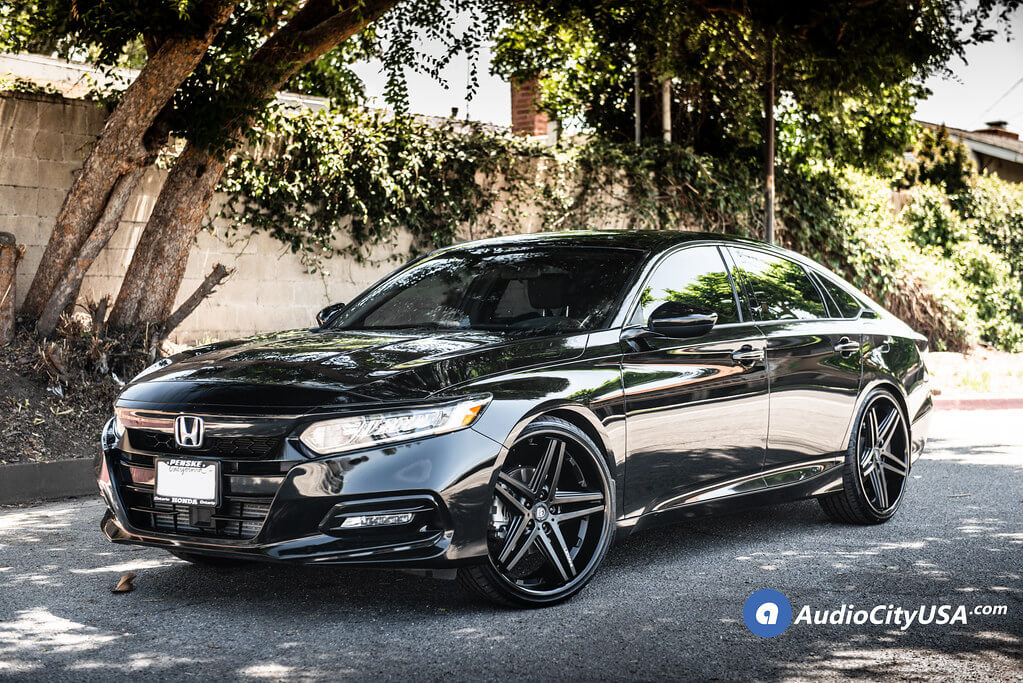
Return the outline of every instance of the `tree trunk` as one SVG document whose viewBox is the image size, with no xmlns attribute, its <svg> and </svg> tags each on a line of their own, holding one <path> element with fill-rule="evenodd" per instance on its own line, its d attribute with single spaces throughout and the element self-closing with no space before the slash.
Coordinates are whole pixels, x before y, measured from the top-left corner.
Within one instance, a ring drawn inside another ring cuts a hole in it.
<svg viewBox="0 0 1023 683">
<path fill-rule="evenodd" d="M 109 328 L 127 328 L 142 322 L 159 324 L 169 315 L 187 264 L 187 256 L 226 164 L 217 156 L 190 143 L 175 162 L 156 202 L 149 220 L 139 240 L 110 315 Z"/>
<path fill-rule="evenodd" d="M 15 318 L 14 314 L 16 270 L 17 265 L 24 251 L 17 246 L 15 235 L 3 231 L 0 235 L 0 346 L 7 344 L 13 339 Z"/>
<path fill-rule="evenodd" d="M 170 314 L 186 268 L 190 249 L 211 202 L 217 185 L 226 167 L 226 160 L 258 111 L 247 109 L 227 120 L 218 135 L 229 143 L 227 149 L 217 153 L 189 143 L 172 167 L 137 246 L 110 317 L 109 327 L 127 328 L 147 323 L 160 325 Z M 229 86 L 235 101 L 263 102 L 269 100 L 302 67 L 349 38 L 396 4 L 397 0 L 350 0 L 339 7 L 331 0 L 309 0 L 284 27 L 272 36 L 253 54 L 234 83 Z"/>
<path fill-rule="evenodd" d="M 54 332 L 62 314 L 68 307 L 73 305 L 87 270 L 115 232 L 131 195 L 148 169 L 150 165 L 140 165 L 118 179 L 111 193 L 103 213 L 92 232 L 87 238 L 61 280 L 54 289 L 36 324 L 36 333 L 41 336 L 49 336 Z"/>
<path fill-rule="evenodd" d="M 771 245 L 774 241 L 775 170 L 775 122 L 774 111 L 775 89 L 775 58 L 774 35 L 773 30 L 769 34 L 768 40 L 766 74 L 764 94 L 765 120 L 765 137 L 766 145 L 764 162 L 765 194 L 764 220 L 765 234 L 765 241 Z"/>
<path fill-rule="evenodd" d="M 147 155 L 142 139 L 185 78 L 193 71 L 217 34 L 231 15 L 237 0 L 208 0 L 204 9 L 208 23 L 203 34 L 168 37 L 149 58 L 136 79 L 125 91 L 120 101 L 106 122 L 63 202 L 46 248 L 23 305 L 23 313 L 30 317 L 38 317 L 103 212 L 112 190 L 120 177 L 142 162 Z"/>
</svg>

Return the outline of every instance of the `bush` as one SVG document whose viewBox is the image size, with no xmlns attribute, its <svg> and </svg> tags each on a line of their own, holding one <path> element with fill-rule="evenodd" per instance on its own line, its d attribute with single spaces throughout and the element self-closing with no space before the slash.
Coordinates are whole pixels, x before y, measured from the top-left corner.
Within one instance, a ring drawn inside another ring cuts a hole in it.
<svg viewBox="0 0 1023 683">
<path fill-rule="evenodd" d="M 1023 186 L 1006 182 L 991 176 L 981 176 L 976 178 L 967 190 L 952 197 L 951 202 L 981 242 L 990 246 L 1009 264 L 1014 279 L 1023 290 Z"/>
<path fill-rule="evenodd" d="M 922 247 L 933 246 L 939 247 L 947 258 L 952 255 L 955 245 L 968 238 L 969 232 L 960 215 L 950 205 L 948 196 L 938 187 L 927 184 L 915 188 L 912 200 L 901 212 L 900 218 L 910 229 L 909 235 L 914 242 Z"/>
<path fill-rule="evenodd" d="M 890 188 L 883 179 L 856 172 L 846 172 L 843 183 L 848 195 L 839 212 L 847 242 L 844 250 L 848 257 L 847 275 L 851 281 L 916 330 L 928 337 L 932 347 L 941 350 L 965 351 L 976 343 L 981 327 L 977 312 L 960 275 L 949 261 L 937 250 L 921 249 L 912 236 L 913 230 L 892 213 Z"/>
<path fill-rule="evenodd" d="M 975 173 L 975 166 L 965 145 L 950 139 L 946 128 L 942 126 L 935 130 L 923 128 L 913 151 L 913 160 L 905 163 L 902 177 L 896 180 L 896 187 L 909 188 L 919 183 L 933 184 L 942 188 L 950 194 L 956 194 L 966 189 Z"/>
<path fill-rule="evenodd" d="M 1023 297 L 1006 261 L 988 245 L 982 244 L 975 236 L 956 244 L 952 258 L 968 288 L 969 296 L 977 311 L 981 324 L 981 337 L 1006 351 L 1021 352 L 1023 348 Z"/>
</svg>

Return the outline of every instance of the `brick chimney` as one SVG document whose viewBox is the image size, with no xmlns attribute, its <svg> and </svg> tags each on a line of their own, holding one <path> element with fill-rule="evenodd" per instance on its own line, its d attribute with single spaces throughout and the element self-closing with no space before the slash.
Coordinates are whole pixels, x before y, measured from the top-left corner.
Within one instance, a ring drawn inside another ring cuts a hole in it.
<svg viewBox="0 0 1023 683">
<path fill-rule="evenodd" d="M 1007 122 L 1002 120 L 998 120 L 996 121 L 990 121 L 985 123 L 986 127 L 973 132 L 992 134 L 1014 140 L 1019 140 L 1019 134 L 1006 129 Z"/>
<path fill-rule="evenodd" d="M 511 109 L 512 129 L 513 133 L 531 136 L 548 136 L 549 122 L 547 114 L 537 110 L 536 104 L 538 89 L 536 79 L 524 81 L 513 80 L 511 84 Z"/>
</svg>

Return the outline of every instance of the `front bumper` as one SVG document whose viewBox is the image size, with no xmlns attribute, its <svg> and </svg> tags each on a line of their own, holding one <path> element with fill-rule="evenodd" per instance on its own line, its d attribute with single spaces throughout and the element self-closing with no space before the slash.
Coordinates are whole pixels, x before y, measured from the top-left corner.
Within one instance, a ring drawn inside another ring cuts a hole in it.
<svg viewBox="0 0 1023 683">
<path fill-rule="evenodd" d="M 272 481 L 276 489 L 261 508 L 261 519 L 247 519 L 231 537 L 218 534 L 215 528 L 196 526 L 195 509 L 169 515 L 153 508 L 156 504 L 134 480 L 159 453 L 134 448 L 126 437 L 115 443 L 107 436 L 96 466 L 100 490 L 109 510 L 100 525 L 107 538 L 116 543 L 135 544 L 218 556 L 273 561 L 325 564 L 351 564 L 408 568 L 442 568 L 474 563 L 485 557 L 492 473 L 502 445 L 471 429 L 377 449 L 369 449 L 334 457 L 308 460 L 289 442 L 277 458 L 267 461 L 232 461 L 222 485 L 229 496 L 239 483 Z M 406 525 L 360 529 L 340 528 L 339 516 L 355 512 L 378 513 L 415 509 L 414 521 Z M 231 474 L 230 470 L 244 471 L 255 462 L 263 469 L 279 467 L 278 477 Z M 213 514 L 214 519 L 229 519 L 226 500 Z"/>
</svg>

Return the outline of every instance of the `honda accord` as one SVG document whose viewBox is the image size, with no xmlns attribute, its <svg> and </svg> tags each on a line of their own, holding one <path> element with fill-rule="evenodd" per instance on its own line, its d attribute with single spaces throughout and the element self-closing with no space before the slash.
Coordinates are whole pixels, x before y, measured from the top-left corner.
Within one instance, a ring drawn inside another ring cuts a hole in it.
<svg viewBox="0 0 1023 683">
<path fill-rule="evenodd" d="M 127 384 L 104 431 L 95 473 L 108 509 L 100 526 L 111 542 L 158 547 L 197 565 L 250 560 L 401 568 L 455 579 L 486 598 L 508 605 L 543 606 L 570 598 L 590 580 L 614 539 L 651 526 L 758 505 L 816 497 L 827 516 L 842 523 L 875 524 L 891 519 L 903 501 L 912 464 L 924 446 L 932 406 L 922 354 L 927 341 L 832 272 L 795 253 L 749 240 L 700 233 L 592 231 L 490 239 L 439 249 L 394 272 L 349 303 L 325 307 L 314 328 L 204 345 L 161 360 Z"/>
</svg>

